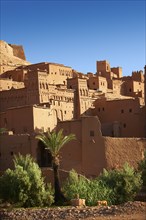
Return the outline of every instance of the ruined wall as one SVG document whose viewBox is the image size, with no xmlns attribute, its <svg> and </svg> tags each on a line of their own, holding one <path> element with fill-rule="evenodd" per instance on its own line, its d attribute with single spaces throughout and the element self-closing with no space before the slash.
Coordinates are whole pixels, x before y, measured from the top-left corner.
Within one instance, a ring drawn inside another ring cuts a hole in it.
<svg viewBox="0 0 146 220">
<path fill-rule="evenodd" d="M 12 46 L 11 46 L 7 43 L 4 41 L 0 40 L 0 74 L 1 74 L 7 71 L 12 70 L 18 67 L 19 66 L 23 65 L 27 65 L 31 64 L 24 59 L 25 57 L 24 52 L 22 47 L 21 49 L 21 46 L 14 45 L 17 47 L 19 47 L 13 50 Z M 15 56 L 14 54 L 15 52 Z"/>
<path fill-rule="evenodd" d="M 13 50 L 13 55 L 21 59 L 26 60 L 26 59 L 23 47 L 24 46 L 20 45 L 9 44 L 9 46 L 11 46 Z"/>
</svg>

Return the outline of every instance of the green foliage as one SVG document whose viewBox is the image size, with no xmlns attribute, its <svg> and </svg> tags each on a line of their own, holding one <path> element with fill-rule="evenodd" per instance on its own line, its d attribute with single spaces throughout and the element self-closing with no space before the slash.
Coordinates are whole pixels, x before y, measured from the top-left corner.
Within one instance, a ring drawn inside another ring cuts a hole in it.
<svg viewBox="0 0 146 220">
<path fill-rule="evenodd" d="M 26 156 L 19 155 L 14 158 L 15 169 L 13 170 L 8 169 L 4 174 L 4 175 L 0 177 L 0 199 L 5 202 L 15 203 L 19 204 L 19 206 L 31 207 L 32 206 L 38 206 L 51 205 L 53 201 L 53 193 L 50 185 L 46 186 L 45 187 L 44 180 L 41 175 L 41 170 L 31 157 L 30 155 L 26 155 Z"/>
<path fill-rule="evenodd" d="M 36 139 L 40 140 L 45 146 L 46 149 L 50 151 L 52 158 L 52 165 L 54 173 L 54 180 L 55 198 L 55 204 L 59 204 L 67 201 L 65 197 L 61 191 L 59 176 L 58 167 L 59 169 L 60 162 L 59 153 L 61 148 L 70 141 L 75 139 L 75 135 L 74 134 L 70 134 L 66 136 L 63 135 L 63 129 L 62 129 L 58 132 L 56 132 L 54 131 L 50 133 L 50 131 L 48 131 L 45 133 L 40 133 L 40 134 L 36 136 Z"/>
<path fill-rule="evenodd" d="M 98 179 L 92 180 L 90 180 L 86 178 L 83 176 L 77 174 L 75 170 L 71 170 L 73 171 L 70 171 L 69 176 L 65 182 L 63 186 L 63 190 L 66 197 L 70 200 L 76 198 L 78 194 L 80 199 L 81 198 L 86 199 L 86 205 L 88 205 L 92 206 L 93 205 L 97 205 L 97 201 L 100 200 L 107 200 L 110 205 L 111 201 L 110 203 L 110 197 L 112 193 L 111 189 L 108 189 L 110 188 L 104 186 L 102 182 L 97 180 Z"/>
<path fill-rule="evenodd" d="M 133 200 L 139 190 L 140 190 L 142 182 L 141 179 L 141 173 L 136 171 L 126 163 L 121 170 L 109 170 L 111 171 L 104 170 L 102 174 L 99 176 L 99 180 L 100 180 L 113 191 L 113 195 L 114 195 L 112 199 L 112 204 L 118 204 Z"/>
<path fill-rule="evenodd" d="M 6 128 L 0 128 L 0 135 L 5 133 L 7 130 Z"/>
<path fill-rule="evenodd" d="M 84 199 L 86 197 L 88 189 L 88 181 L 90 181 L 83 176 L 78 175 L 76 171 L 75 170 L 71 170 L 69 173 L 69 176 L 65 182 L 63 188 L 63 190 L 66 196 L 69 200 L 77 197 L 78 194 L 79 196 L 79 197 Z"/>
<path fill-rule="evenodd" d="M 134 169 L 127 164 L 125 164 L 121 170 L 112 170 L 108 171 L 104 169 L 103 173 L 97 178 L 95 179 L 88 179 L 83 176 L 78 175 L 74 170 L 70 171 L 69 176 L 65 182 L 63 186 L 63 190 L 66 197 L 71 200 L 72 199 L 76 198 L 76 195 L 79 195 L 79 198 L 83 198 L 86 199 L 86 205 L 97 205 L 97 201 L 100 200 L 106 200 L 110 206 L 110 204 L 118 204 L 133 200 L 136 195 L 136 193 L 140 190 L 142 182 L 141 179 L 141 173 L 135 172 Z"/>
<path fill-rule="evenodd" d="M 142 172 L 142 176 L 143 186 L 146 188 L 146 151 L 144 153 L 144 159 L 140 161 L 138 165 L 138 169 Z M 145 188 L 145 192 L 146 190 Z"/>
<path fill-rule="evenodd" d="M 66 144 L 72 140 L 76 139 L 74 134 L 70 134 L 66 136 L 63 135 L 63 129 L 61 129 L 58 133 L 54 131 L 52 132 L 49 131 L 49 130 L 45 133 L 40 133 L 40 134 L 36 136 L 36 140 L 37 139 L 43 142 L 46 148 L 46 149 L 50 150 L 50 151 L 52 155 L 52 157 L 57 157 L 61 148 Z"/>
</svg>

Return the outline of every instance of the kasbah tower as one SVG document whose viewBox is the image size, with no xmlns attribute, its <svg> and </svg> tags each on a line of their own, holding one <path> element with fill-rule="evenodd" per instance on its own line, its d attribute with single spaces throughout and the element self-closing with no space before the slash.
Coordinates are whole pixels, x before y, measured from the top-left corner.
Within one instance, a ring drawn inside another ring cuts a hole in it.
<svg viewBox="0 0 146 220">
<path fill-rule="evenodd" d="M 144 156 L 144 152 L 146 147 L 146 65 L 143 70 L 133 71 L 131 76 L 122 76 L 122 67 L 111 67 L 108 60 L 96 61 L 96 73 L 89 72 L 84 74 L 62 64 L 46 62 L 32 64 L 26 61 L 25 54 L 22 46 L 9 44 L 4 41 L 0 41 L 1 58 L 0 65 L 0 128 L 6 128 L 8 131 L 0 135 L 0 171 L 4 171 L 8 168 L 13 168 L 13 159 L 14 155 L 20 153 L 24 155 L 30 154 L 34 157 L 44 173 L 49 173 L 51 165 L 51 159 L 43 144 L 34 137 L 41 131 L 45 132 L 49 129 L 49 131 L 63 129 L 65 136 L 73 132 L 77 139 L 64 146 L 61 152 L 62 159 L 61 164 L 61 170 L 69 171 L 74 168 L 78 173 L 91 177 L 97 176 L 104 168 L 111 169 L 122 166 L 126 162 L 137 168 L 137 164 Z"/>
</svg>

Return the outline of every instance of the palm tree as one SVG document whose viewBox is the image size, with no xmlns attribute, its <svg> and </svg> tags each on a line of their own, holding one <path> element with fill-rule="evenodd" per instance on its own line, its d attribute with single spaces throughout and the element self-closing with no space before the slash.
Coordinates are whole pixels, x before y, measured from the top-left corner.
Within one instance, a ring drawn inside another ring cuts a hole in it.
<svg viewBox="0 0 146 220">
<path fill-rule="evenodd" d="M 59 171 L 58 171 L 60 163 L 59 152 L 62 147 L 70 141 L 75 139 L 75 135 L 74 134 L 70 134 L 66 136 L 63 135 L 63 129 L 61 129 L 58 133 L 54 131 L 50 133 L 50 131 L 48 131 L 45 133 L 41 133 L 35 137 L 44 143 L 46 149 L 49 150 L 52 156 L 52 165 L 54 173 L 54 179 L 55 197 L 55 204 L 57 204 L 61 202 L 65 202 L 67 201 L 63 194 L 61 190 L 59 176 Z"/>
</svg>

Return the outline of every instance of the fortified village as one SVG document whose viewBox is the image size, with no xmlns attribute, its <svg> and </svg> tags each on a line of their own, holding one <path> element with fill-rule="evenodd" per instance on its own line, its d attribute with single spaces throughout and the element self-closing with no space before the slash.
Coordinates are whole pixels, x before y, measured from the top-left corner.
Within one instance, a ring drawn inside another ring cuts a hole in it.
<svg viewBox="0 0 146 220">
<path fill-rule="evenodd" d="M 13 168 L 13 155 L 19 153 L 24 154 L 30 154 L 35 158 L 42 170 L 51 166 L 51 157 L 48 151 L 45 150 L 44 145 L 35 138 L 39 131 L 55 130 L 63 129 L 65 136 L 73 132 L 77 139 L 64 146 L 61 152 L 61 169 L 68 171 L 74 168 L 78 173 L 92 177 L 97 176 L 104 168 L 109 169 L 120 167 L 126 162 L 135 167 L 136 167 L 139 160 L 143 159 L 146 145 L 146 66 L 144 67 L 145 75 L 142 70 L 132 72 L 132 76 L 122 76 L 122 67 L 110 67 L 109 61 L 96 61 L 96 73 L 91 73 L 83 74 L 67 66 L 61 64 L 45 62 L 35 64 L 31 64 L 26 61 L 25 54 L 22 46 L 8 44 L 4 41 L 0 41 L 1 58 L 0 63 L 0 128 L 6 128 L 8 131 L 0 135 L 0 171 L 4 171 L 8 168 Z"/>
</svg>

